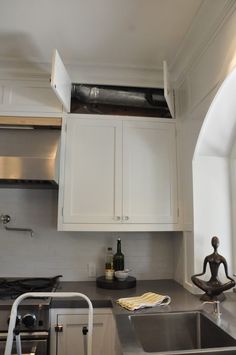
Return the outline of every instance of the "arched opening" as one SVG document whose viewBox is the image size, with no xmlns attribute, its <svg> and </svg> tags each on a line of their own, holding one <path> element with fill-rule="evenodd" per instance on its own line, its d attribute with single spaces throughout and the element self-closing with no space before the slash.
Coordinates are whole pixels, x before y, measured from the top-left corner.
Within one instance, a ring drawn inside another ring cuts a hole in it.
<svg viewBox="0 0 236 355">
<path fill-rule="evenodd" d="M 236 253 L 234 252 L 236 236 L 234 238 L 234 230 L 236 234 L 236 231 L 236 189 L 236 68 L 227 76 L 227 77 L 218 91 L 210 107 L 206 116 L 199 135 L 193 158 L 193 202 L 194 224 L 194 272 L 201 272 L 204 257 L 212 251 L 211 244 L 211 238 L 215 235 L 219 237 L 220 241 L 219 251 L 226 258 L 229 268 L 230 273 L 236 270 Z"/>
</svg>

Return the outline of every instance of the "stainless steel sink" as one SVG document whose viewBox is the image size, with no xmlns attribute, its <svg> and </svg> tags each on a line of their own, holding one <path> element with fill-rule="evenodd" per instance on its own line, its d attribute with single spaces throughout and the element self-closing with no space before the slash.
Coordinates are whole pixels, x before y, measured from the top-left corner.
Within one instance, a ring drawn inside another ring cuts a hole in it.
<svg viewBox="0 0 236 355">
<path fill-rule="evenodd" d="M 137 339 L 145 353 L 153 352 L 154 353 L 160 353 L 176 351 L 176 354 L 185 354 L 189 353 L 194 354 L 202 353 L 209 354 L 221 354 L 221 352 L 214 352 L 212 348 L 222 348 L 224 354 L 236 354 L 236 350 L 232 351 L 229 347 L 236 347 L 236 340 L 219 327 L 200 311 L 195 311 L 193 312 L 178 312 L 136 315 L 129 316 L 129 320 Z M 227 347 L 230 352 L 226 352 Z"/>
</svg>

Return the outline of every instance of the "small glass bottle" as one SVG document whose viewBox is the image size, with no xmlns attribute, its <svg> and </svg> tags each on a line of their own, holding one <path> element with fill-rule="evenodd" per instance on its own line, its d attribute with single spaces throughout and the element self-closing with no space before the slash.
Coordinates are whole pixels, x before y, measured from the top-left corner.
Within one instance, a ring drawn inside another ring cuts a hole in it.
<svg viewBox="0 0 236 355">
<path fill-rule="evenodd" d="M 113 254 L 112 247 L 108 247 L 107 250 L 105 264 L 105 279 L 108 280 L 113 280 L 114 276 L 113 261 Z"/>
<path fill-rule="evenodd" d="M 117 251 L 114 256 L 113 259 L 113 265 L 114 271 L 123 270 L 124 270 L 124 255 L 121 251 L 121 240 L 119 237 L 117 240 Z"/>
</svg>

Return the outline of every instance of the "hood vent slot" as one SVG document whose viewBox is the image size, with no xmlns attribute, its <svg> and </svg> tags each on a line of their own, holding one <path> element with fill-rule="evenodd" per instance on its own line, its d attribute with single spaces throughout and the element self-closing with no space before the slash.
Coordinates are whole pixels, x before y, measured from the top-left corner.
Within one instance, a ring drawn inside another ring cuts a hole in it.
<svg viewBox="0 0 236 355">
<path fill-rule="evenodd" d="M 47 188 L 56 188 L 58 183 L 59 163 L 60 137 L 60 126 L 53 125 L 47 126 L 43 124 L 35 121 L 31 122 L 24 118 L 24 125 L 14 121 L 14 125 L 9 125 L 9 121 L 3 124 L 0 119 L 1 126 L 0 127 L 0 187 Z"/>
<path fill-rule="evenodd" d="M 34 189 L 53 189 L 57 190 L 58 189 L 58 185 L 57 182 L 53 181 L 43 180 L 29 180 L 11 179 L 0 179 L 0 188 L 15 188 Z"/>
</svg>

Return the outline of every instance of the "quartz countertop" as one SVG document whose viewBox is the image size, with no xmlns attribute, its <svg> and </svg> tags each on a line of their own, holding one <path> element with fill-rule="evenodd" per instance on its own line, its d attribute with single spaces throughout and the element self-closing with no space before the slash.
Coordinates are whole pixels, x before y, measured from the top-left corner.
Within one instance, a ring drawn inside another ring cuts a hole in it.
<svg viewBox="0 0 236 355">
<path fill-rule="evenodd" d="M 137 354 L 137 348 L 132 348 L 132 343 L 124 327 L 124 320 L 128 324 L 127 320 L 130 315 L 137 314 L 147 314 L 161 312 L 190 311 L 200 310 L 205 312 L 212 320 L 215 324 L 219 326 L 236 339 L 236 293 L 232 292 L 227 292 L 225 301 L 220 304 L 220 308 L 222 313 L 220 319 L 216 319 L 213 313 L 213 308 L 212 304 L 203 304 L 200 300 L 200 296 L 193 295 L 173 280 L 137 280 L 136 287 L 128 289 L 118 290 L 103 289 L 96 286 L 96 282 L 61 282 L 57 292 L 78 292 L 83 293 L 90 298 L 95 308 L 106 307 L 112 307 L 113 312 L 115 317 L 119 336 L 124 354 L 130 355 Z M 171 298 L 171 303 L 167 305 L 150 308 L 146 308 L 132 312 L 123 308 L 116 303 L 116 299 L 123 297 L 129 297 L 141 295 L 146 292 L 155 292 L 164 295 L 169 295 Z M 54 299 L 51 303 L 51 308 L 80 308 L 87 307 L 86 301 L 71 298 L 73 299 Z M 236 354 L 236 347 L 230 350 L 216 352 L 215 354 Z M 139 349 L 138 353 L 140 354 L 147 354 Z"/>
<path fill-rule="evenodd" d="M 114 290 L 98 288 L 95 281 L 61 282 L 56 292 L 78 292 L 83 293 L 90 298 L 95 308 L 100 307 L 113 307 L 114 313 L 116 314 L 128 312 L 116 304 L 116 299 L 124 297 L 129 297 L 141 295 L 146 292 L 155 292 L 161 294 L 169 295 L 172 301 L 169 307 L 176 310 L 184 308 L 185 309 L 190 309 L 202 306 L 199 300 L 199 297 L 194 296 L 173 280 L 137 280 L 136 287 L 128 289 Z M 64 308 L 87 307 L 87 303 L 79 299 L 54 299 L 51 303 L 51 308 Z"/>
</svg>

